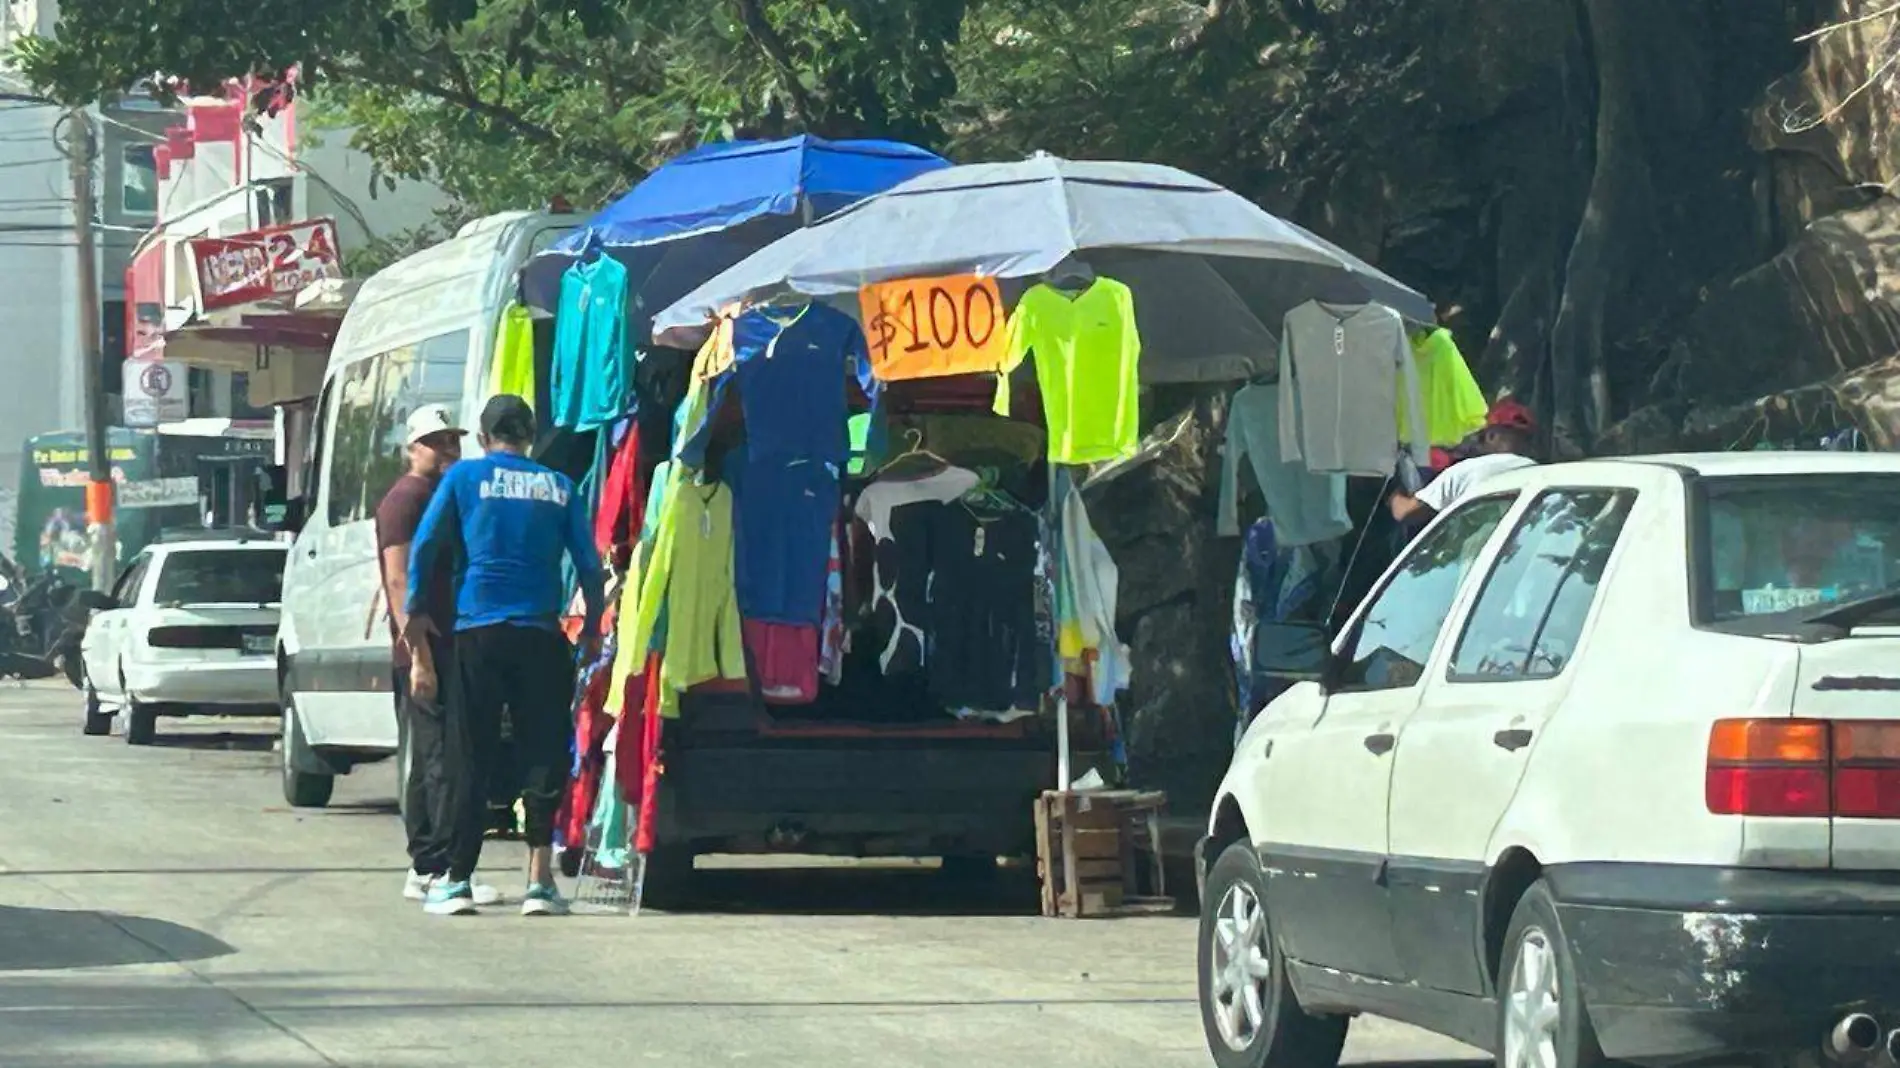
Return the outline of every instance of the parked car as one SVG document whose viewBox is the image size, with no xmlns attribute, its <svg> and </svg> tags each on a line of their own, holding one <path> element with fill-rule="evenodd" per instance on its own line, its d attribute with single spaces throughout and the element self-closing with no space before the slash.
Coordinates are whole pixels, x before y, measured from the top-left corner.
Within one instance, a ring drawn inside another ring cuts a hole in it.
<svg viewBox="0 0 1900 1068">
<path fill-rule="evenodd" d="M 115 714 L 124 717 L 124 738 L 135 746 L 153 742 L 159 716 L 199 714 L 276 716 L 277 680 L 273 659 L 287 546 L 277 541 L 227 536 L 187 541 L 162 541 L 141 551 L 120 576 L 109 595 L 83 594 L 96 608 L 81 643 L 85 699 L 85 734 L 109 734 Z"/>
<path fill-rule="evenodd" d="M 1646 1064 L 1757 1063 L 1824 1051 L 1845 1065 L 1900 1054 L 1900 977 L 1891 952 L 1900 906 L 1900 455 L 1759 452 L 1652 457 L 1529 468 L 1496 477 L 1423 530 L 1336 637 L 1321 682 L 1301 682 L 1261 711 L 1238 744 L 1201 849 L 1200 999 L 1206 1036 L 1217 1065 L 1318 1068 L 1336 1063 L 1352 1014 L 1403 1020 L 1496 1052 L 1508 1068 L 1583 1068 L 1609 1060 Z"/>
</svg>

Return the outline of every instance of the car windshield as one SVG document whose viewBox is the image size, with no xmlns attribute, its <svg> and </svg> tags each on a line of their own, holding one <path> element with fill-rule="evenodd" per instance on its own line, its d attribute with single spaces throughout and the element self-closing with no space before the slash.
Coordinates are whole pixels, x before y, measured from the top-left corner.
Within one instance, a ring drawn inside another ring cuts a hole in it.
<svg viewBox="0 0 1900 1068">
<path fill-rule="evenodd" d="M 1807 607 L 1823 613 L 1830 606 L 1890 590 L 1900 581 L 1900 475 L 1834 475 L 1729 477 L 1709 479 L 1697 531 L 1704 560 L 1698 602 L 1702 623 L 1719 623 L 1761 616 L 1796 614 Z M 1900 609 L 1890 608 L 1859 618 L 1860 624 L 1900 624 Z"/>
<path fill-rule="evenodd" d="M 171 552 L 165 558 L 157 580 L 154 601 L 159 604 L 266 604 L 280 601 L 286 554 L 278 550 L 214 549 Z"/>
</svg>

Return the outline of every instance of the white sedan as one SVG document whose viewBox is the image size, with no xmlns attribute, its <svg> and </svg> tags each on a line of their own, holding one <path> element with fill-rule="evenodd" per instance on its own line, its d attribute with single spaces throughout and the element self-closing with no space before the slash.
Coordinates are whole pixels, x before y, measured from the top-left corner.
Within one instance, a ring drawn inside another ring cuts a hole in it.
<svg viewBox="0 0 1900 1068">
<path fill-rule="evenodd" d="M 1331 1068 L 1354 1014 L 1391 1016 L 1494 1051 L 1505 1068 L 1585 1068 L 1613 1061 L 1658 1065 L 1806 1060 L 1893 1065 L 1900 1056 L 1900 551 L 1900 455 L 1756 452 L 1646 457 L 1529 468 L 1493 477 L 1422 531 L 1332 642 L 1318 681 L 1300 681 L 1259 713 L 1239 742 L 1201 848 L 1200 1006 L 1211 1055 L 1220 1068 Z"/>
<path fill-rule="evenodd" d="M 85 700 L 85 734 L 109 734 L 115 714 L 124 717 L 124 737 L 133 746 L 152 743 L 159 715 L 278 715 L 274 650 L 287 548 L 275 541 L 234 539 L 160 543 L 141 552 L 120 576 L 109 596 L 89 595 L 96 609 L 82 641 Z"/>
</svg>

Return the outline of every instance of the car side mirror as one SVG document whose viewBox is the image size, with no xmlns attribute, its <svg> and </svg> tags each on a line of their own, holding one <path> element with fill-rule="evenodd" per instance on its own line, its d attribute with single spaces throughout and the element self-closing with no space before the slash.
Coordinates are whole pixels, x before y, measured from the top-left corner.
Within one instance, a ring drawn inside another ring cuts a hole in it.
<svg viewBox="0 0 1900 1068">
<path fill-rule="evenodd" d="M 105 611 L 114 609 L 118 607 L 118 602 L 109 594 L 95 590 L 83 590 L 78 593 L 76 600 L 78 604 L 90 611 Z"/>
</svg>

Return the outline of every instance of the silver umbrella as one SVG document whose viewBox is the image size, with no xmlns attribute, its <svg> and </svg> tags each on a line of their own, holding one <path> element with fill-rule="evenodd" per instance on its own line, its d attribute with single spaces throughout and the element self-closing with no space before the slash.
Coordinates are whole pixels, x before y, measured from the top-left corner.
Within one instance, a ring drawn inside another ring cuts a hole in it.
<svg viewBox="0 0 1900 1068">
<path fill-rule="evenodd" d="M 1143 345 L 1142 377 L 1151 382 L 1239 381 L 1273 370 L 1280 321 L 1291 308 L 1313 299 L 1343 304 L 1382 303 L 1414 322 L 1430 322 L 1434 308 L 1425 297 L 1342 249 L 1207 180 L 1174 168 L 1146 163 L 1073 161 L 1040 153 L 1021 162 L 957 166 L 917 176 L 815 225 L 782 238 L 713 278 L 654 317 L 655 342 L 689 349 L 703 341 L 715 311 L 731 303 L 795 297 L 822 299 L 855 314 L 857 290 L 872 282 L 973 272 L 1001 279 L 1007 301 L 1067 259 L 1131 286 Z"/>
</svg>

